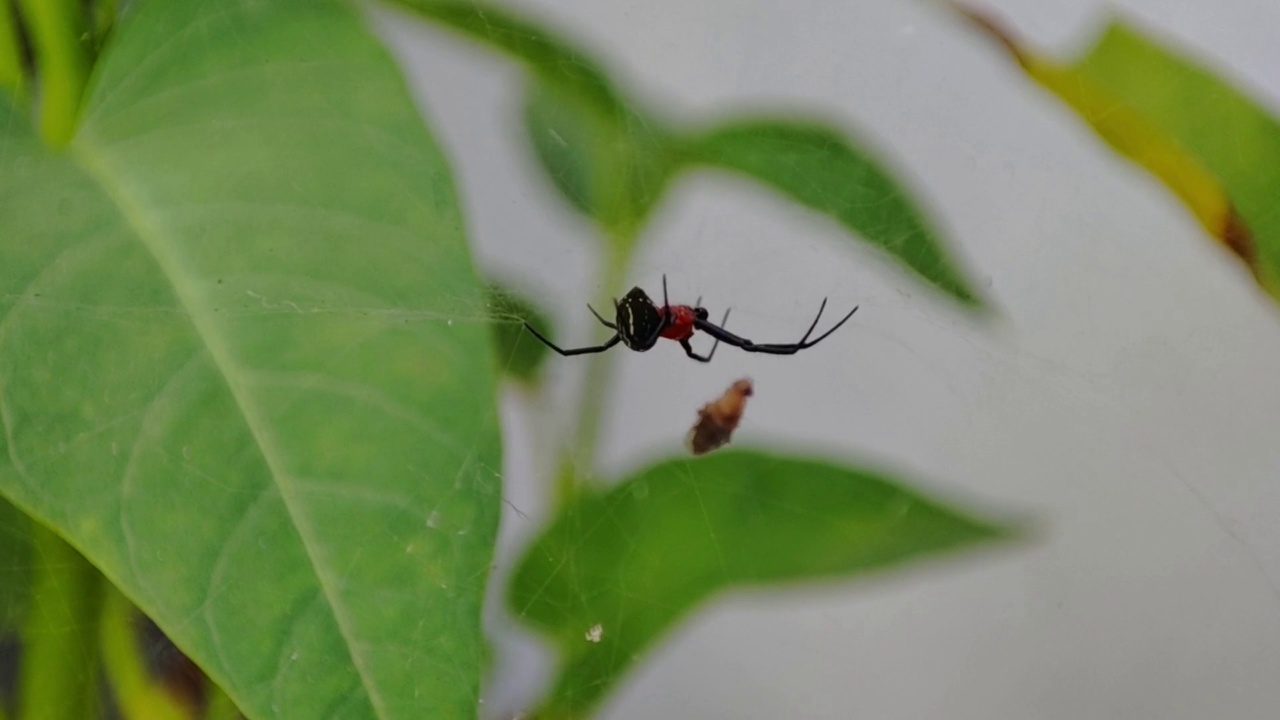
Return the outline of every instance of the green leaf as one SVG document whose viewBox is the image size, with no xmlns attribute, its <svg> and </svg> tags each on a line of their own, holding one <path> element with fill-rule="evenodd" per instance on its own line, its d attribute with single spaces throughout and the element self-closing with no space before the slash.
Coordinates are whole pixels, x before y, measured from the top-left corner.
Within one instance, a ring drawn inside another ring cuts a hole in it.
<svg viewBox="0 0 1280 720">
<path fill-rule="evenodd" d="M 979 306 L 980 298 L 950 258 L 941 240 L 910 196 L 873 153 L 846 140 L 840 132 L 802 119 L 735 119 L 688 141 L 689 152 L 708 165 L 745 174 L 767 185 L 800 204 L 827 215 L 851 231 L 884 250 L 925 279 L 970 306 Z"/>
<path fill-rule="evenodd" d="M 1115 152 L 1133 161 L 1163 183 L 1187 208 L 1209 235 L 1240 259 L 1262 288 L 1280 302 L 1280 215 L 1273 210 L 1275 196 L 1280 190 L 1280 166 L 1273 160 L 1280 157 L 1280 122 L 1260 104 L 1204 68 L 1194 59 L 1170 48 L 1115 19 L 1088 53 L 1069 64 L 1051 59 L 1019 40 L 1009 28 L 987 13 L 955 2 L 949 7 L 990 38 L 1032 79 L 1056 95 Z"/>
<path fill-rule="evenodd" d="M 525 107 L 525 129 L 550 180 L 577 209 L 597 221 L 609 237 L 619 241 L 630 241 L 661 197 L 674 170 L 678 167 L 679 153 L 657 121 L 625 108 L 602 108 L 599 104 L 587 101 L 567 87 L 546 81 L 533 81 Z"/>
<path fill-rule="evenodd" d="M 681 617 L 710 596 L 724 589 L 858 575 L 1005 536 L 1010 529 L 957 512 L 874 471 L 843 468 L 817 461 L 733 449 L 693 459 L 676 458 L 648 468 L 608 492 L 586 495 L 560 515 L 527 552 L 513 577 L 508 602 L 517 616 L 548 634 L 561 649 L 563 664 L 547 706 L 532 715 L 541 718 L 578 717 L 598 703 L 630 665 Z"/>
<path fill-rule="evenodd" d="M 0 496 L 0 638 L 14 631 L 24 618 L 31 591 L 33 556 L 31 541 L 31 526 L 29 518 L 5 499 Z"/>
<path fill-rule="evenodd" d="M 603 110 L 622 110 L 624 104 L 601 65 L 566 39 L 536 22 L 521 17 L 497 4 L 480 0 L 389 0 L 394 4 L 500 51 L 521 62 L 541 79 L 558 85 Z"/>
<path fill-rule="evenodd" d="M 1081 75 L 1106 88 L 1140 112 L 1156 120 L 1164 131 L 1189 151 L 1221 180 L 1253 239 L 1249 247 L 1231 247 L 1253 266 L 1262 284 L 1280 300 L 1280 213 L 1276 212 L 1276 199 L 1280 192 L 1280 121 L 1259 102 L 1210 71 L 1188 54 L 1172 49 L 1117 20 L 1111 23 L 1095 46 L 1074 64 Z M 1228 244 L 1248 243 L 1248 238 L 1226 237 Z"/>
<path fill-rule="evenodd" d="M 548 348 L 529 334 L 522 323 L 527 322 L 547 338 L 554 338 L 552 327 L 546 315 L 530 301 L 503 284 L 490 283 L 488 287 L 488 306 L 494 343 L 495 356 L 499 369 L 515 379 L 528 383 L 534 382 L 547 355 Z"/>
<path fill-rule="evenodd" d="M 395 0 L 398 5 L 496 49 L 522 62 L 532 75 L 524 110 L 525 129 L 549 179 L 575 208 L 597 221 L 612 241 L 629 243 L 660 196 L 677 165 L 679 151 L 659 121 L 622 97 L 599 63 L 561 36 L 498 5 L 470 0 Z"/>
<path fill-rule="evenodd" d="M 833 218 L 844 227 L 892 255 L 921 277 L 970 307 L 980 306 L 982 301 L 948 252 L 944 241 L 906 191 L 868 150 L 851 145 L 842 134 L 805 120 L 730 119 L 713 131 L 691 137 L 660 119 L 658 114 L 627 98 L 597 60 L 556 33 L 494 5 L 473 0 L 400 0 L 396 3 L 520 60 L 533 75 L 525 106 L 524 123 L 536 153 L 550 180 L 575 208 L 597 221 L 612 241 L 630 244 L 678 172 L 705 164 L 750 175 L 793 200 Z"/>
<path fill-rule="evenodd" d="M 181 698 L 151 670 L 137 630 L 138 615 L 135 607 L 114 588 L 108 587 L 102 602 L 98 641 L 103 677 L 110 689 L 110 694 L 122 717 L 128 720 L 192 720 L 194 714 Z"/>
<path fill-rule="evenodd" d="M 347 3 L 321 0 L 144 0 L 132 3 L 96 69 L 78 133 L 64 153 L 49 153 L 20 114 L 0 103 L 0 417 L 4 424 L 0 493 L 65 536 L 215 679 L 251 718 L 379 718 L 472 717 L 483 659 L 480 610 L 498 516 L 500 456 L 491 342 L 486 324 L 450 320 L 483 315 L 484 295 L 466 248 L 452 178 L 387 53 Z"/>
<path fill-rule="evenodd" d="M 9 92 L 13 98 L 20 98 L 25 92 L 26 81 L 22 58 L 22 51 L 14 5 L 7 0 L 0 3 L 0 91 Z"/>
<path fill-rule="evenodd" d="M 88 31 L 82 0 L 15 0 L 28 31 L 39 85 L 38 95 L 40 132 L 47 143 L 61 148 L 70 138 L 74 130 L 90 66 Z"/>
<path fill-rule="evenodd" d="M 98 676 L 98 656 L 94 651 L 105 581 L 100 573 L 58 534 L 46 527 L 31 523 L 31 540 L 35 555 L 40 558 L 40 565 L 33 569 L 32 598 L 21 629 L 21 647 L 17 703 L 19 720 L 79 720 L 101 716 Z"/>
</svg>

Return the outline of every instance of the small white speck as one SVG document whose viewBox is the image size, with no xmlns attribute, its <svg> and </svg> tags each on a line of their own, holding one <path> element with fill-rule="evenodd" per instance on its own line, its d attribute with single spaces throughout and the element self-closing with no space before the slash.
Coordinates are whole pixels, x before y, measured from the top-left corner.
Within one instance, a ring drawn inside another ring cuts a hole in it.
<svg viewBox="0 0 1280 720">
<path fill-rule="evenodd" d="M 188 445 L 184 445 L 182 449 L 182 455 L 184 460 L 190 460 L 191 456 L 191 447 Z"/>
<path fill-rule="evenodd" d="M 113 456 L 118 456 L 118 444 L 112 441 L 110 450 Z"/>
<path fill-rule="evenodd" d="M 296 650 L 291 653 L 290 658 L 291 661 L 297 661 L 299 657 L 299 654 Z"/>
<path fill-rule="evenodd" d="M 587 630 L 585 634 L 585 638 L 588 642 L 597 643 L 601 642 L 603 634 L 603 629 L 602 624 L 598 623 Z"/>
<path fill-rule="evenodd" d="M 426 521 L 426 526 L 433 529 L 438 528 L 440 518 L 439 511 L 433 510 L 428 517 Z"/>
<path fill-rule="evenodd" d="M 411 543 L 406 546 L 405 551 L 408 554 L 412 554 L 415 550 L 415 544 Z"/>
<path fill-rule="evenodd" d="M 453 320 L 452 319 L 448 319 L 447 321 L 447 325 L 450 326 L 454 325 L 453 324 Z"/>
</svg>

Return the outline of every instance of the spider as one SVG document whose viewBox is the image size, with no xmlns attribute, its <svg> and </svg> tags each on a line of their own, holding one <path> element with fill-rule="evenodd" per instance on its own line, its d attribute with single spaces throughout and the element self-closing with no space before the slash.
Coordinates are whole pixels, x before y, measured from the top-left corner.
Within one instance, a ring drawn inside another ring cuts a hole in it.
<svg viewBox="0 0 1280 720">
<path fill-rule="evenodd" d="M 723 328 L 730 314 L 727 310 L 720 325 L 710 324 L 708 311 L 700 305 L 700 299 L 693 305 L 669 305 L 667 297 L 667 282 L 663 275 L 663 305 L 658 307 L 640 287 L 633 287 L 620 301 L 615 299 L 615 322 L 609 322 L 589 305 L 588 307 L 599 322 L 614 331 L 614 336 L 601 345 L 565 350 L 555 345 L 526 322 L 524 327 L 544 344 L 562 356 L 599 353 L 609 350 L 620 342 L 632 350 L 642 352 L 652 349 L 661 337 L 679 342 L 688 357 L 701 362 L 710 362 L 719 344 L 723 342 L 749 352 L 783 355 L 790 355 L 813 346 L 831 334 L 848 320 L 858 310 L 857 305 L 843 318 L 819 337 L 809 340 L 826 306 L 825 298 L 811 326 L 799 342 L 790 344 L 759 344 L 731 333 Z M 698 355 L 691 346 L 690 339 L 698 329 L 716 339 L 708 355 Z"/>
</svg>

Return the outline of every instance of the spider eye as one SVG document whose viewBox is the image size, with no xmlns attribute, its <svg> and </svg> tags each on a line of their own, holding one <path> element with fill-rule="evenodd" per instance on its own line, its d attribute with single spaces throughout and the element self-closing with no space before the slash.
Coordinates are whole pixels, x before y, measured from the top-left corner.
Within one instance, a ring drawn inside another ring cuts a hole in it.
<svg viewBox="0 0 1280 720">
<path fill-rule="evenodd" d="M 704 321 L 708 319 L 709 315 L 707 309 L 700 307 L 695 308 L 695 317 L 700 320 Z"/>
</svg>

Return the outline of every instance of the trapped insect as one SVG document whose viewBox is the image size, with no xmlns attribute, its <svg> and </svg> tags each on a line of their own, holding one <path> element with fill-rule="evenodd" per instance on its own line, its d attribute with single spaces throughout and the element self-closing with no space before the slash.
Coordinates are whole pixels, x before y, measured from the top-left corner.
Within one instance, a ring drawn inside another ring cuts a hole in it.
<svg viewBox="0 0 1280 720">
<path fill-rule="evenodd" d="M 615 299 L 615 321 L 610 323 L 589 305 L 588 307 L 599 322 L 614 331 L 614 335 L 601 345 L 565 350 L 555 345 L 526 322 L 524 327 L 544 344 L 562 356 L 598 353 L 609 350 L 620 342 L 634 351 L 643 352 L 652 348 L 661 337 L 679 342 L 688 357 L 701 362 L 709 362 L 721 341 L 749 352 L 783 355 L 790 355 L 819 343 L 846 322 L 858 310 L 857 306 L 827 331 L 813 340 L 808 340 L 818 324 L 827 301 L 824 297 L 817 315 L 801 340 L 795 343 L 756 343 L 729 332 L 723 328 L 730 314 L 727 310 L 719 326 L 710 322 L 708 311 L 700 305 L 700 299 L 693 305 L 670 305 L 667 296 L 667 281 L 663 275 L 663 305 L 658 307 L 640 287 L 634 287 L 620 300 Z M 698 329 L 716 340 L 706 356 L 697 355 L 689 341 Z"/>
<path fill-rule="evenodd" d="M 728 443 L 739 424 L 745 409 L 746 399 L 754 394 L 753 382 L 746 377 L 735 382 L 718 398 L 702 406 L 698 411 L 698 420 L 686 435 L 686 446 L 693 455 L 701 455 L 716 449 Z"/>
</svg>

